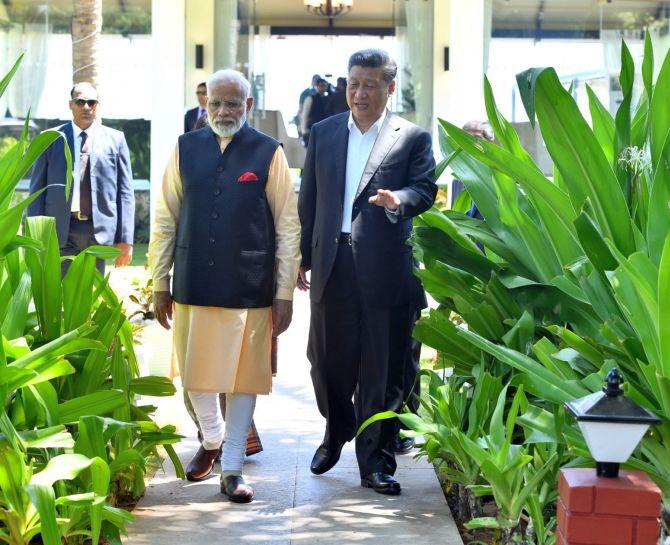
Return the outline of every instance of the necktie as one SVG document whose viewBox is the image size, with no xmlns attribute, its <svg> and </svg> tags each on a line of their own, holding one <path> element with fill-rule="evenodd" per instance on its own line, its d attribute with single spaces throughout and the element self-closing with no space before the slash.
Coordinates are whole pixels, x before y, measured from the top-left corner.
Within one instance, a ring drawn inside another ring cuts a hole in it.
<svg viewBox="0 0 670 545">
<path fill-rule="evenodd" d="M 80 163 L 80 213 L 90 219 L 92 216 L 92 203 L 91 192 L 90 169 L 89 157 L 90 145 L 87 134 L 84 130 L 81 134 Z"/>
</svg>

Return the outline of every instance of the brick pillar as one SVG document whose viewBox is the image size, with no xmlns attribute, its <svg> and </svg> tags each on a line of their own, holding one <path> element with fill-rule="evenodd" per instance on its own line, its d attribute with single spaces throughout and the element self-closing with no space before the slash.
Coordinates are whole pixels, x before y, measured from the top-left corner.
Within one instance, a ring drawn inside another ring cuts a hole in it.
<svg viewBox="0 0 670 545">
<path fill-rule="evenodd" d="M 645 473 L 637 471 L 621 471 L 618 478 L 605 478 L 597 477 L 595 469 L 565 468 L 560 470 L 559 483 L 559 496 L 557 508 L 557 520 L 558 524 L 556 545 L 659 545 L 661 499 L 660 490 L 656 485 Z"/>
</svg>

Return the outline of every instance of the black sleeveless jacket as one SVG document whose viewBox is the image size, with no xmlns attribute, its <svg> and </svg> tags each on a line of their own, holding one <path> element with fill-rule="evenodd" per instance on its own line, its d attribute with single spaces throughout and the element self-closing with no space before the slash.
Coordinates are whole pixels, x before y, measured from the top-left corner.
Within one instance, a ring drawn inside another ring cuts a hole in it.
<svg viewBox="0 0 670 545">
<path fill-rule="evenodd" d="M 235 135 L 222 154 L 217 140 L 210 126 L 184 134 L 179 139 L 179 166 L 183 189 L 174 260 L 173 298 L 176 302 L 191 305 L 236 308 L 271 307 L 274 293 L 275 237 L 274 221 L 266 197 L 265 190 L 270 164 L 279 143 L 245 124 Z"/>
</svg>

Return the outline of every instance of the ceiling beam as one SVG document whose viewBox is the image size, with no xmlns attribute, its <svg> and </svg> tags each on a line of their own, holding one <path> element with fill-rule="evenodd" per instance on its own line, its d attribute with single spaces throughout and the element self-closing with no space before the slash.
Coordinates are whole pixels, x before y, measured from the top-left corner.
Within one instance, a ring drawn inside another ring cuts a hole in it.
<svg viewBox="0 0 670 545">
<path fill-rule="evenodd" d="M 382 37 L 395 35 L 395 28 L 383 27 L 350 27 L 306 26 L 276 26 L 274 25 L 270 27 L 271 35 L 287 36 L 306 35 L 333 36 L 341 36 L 369 35 Z"/>
</svg>

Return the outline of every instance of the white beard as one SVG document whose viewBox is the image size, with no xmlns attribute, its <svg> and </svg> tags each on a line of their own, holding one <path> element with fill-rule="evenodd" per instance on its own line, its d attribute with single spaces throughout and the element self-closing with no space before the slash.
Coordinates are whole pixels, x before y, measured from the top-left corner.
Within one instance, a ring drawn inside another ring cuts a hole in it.
<svg viewBox="0 0 670 545">
<path fill-rule="evenodd" d="M 240 117 L 235 125 L 231 127 L 222 127 L 216 124 L 213 119 L 209 112 L 207 112 L 208 122 L 213 131 L 217 136 L 226 138 L 228 137 L 232 137 L 235 133 L 239 131 L 242 126 L 246 121 L 247 112 L 246 113 L 246 108 L 244 112 Z"/>
</svg>

